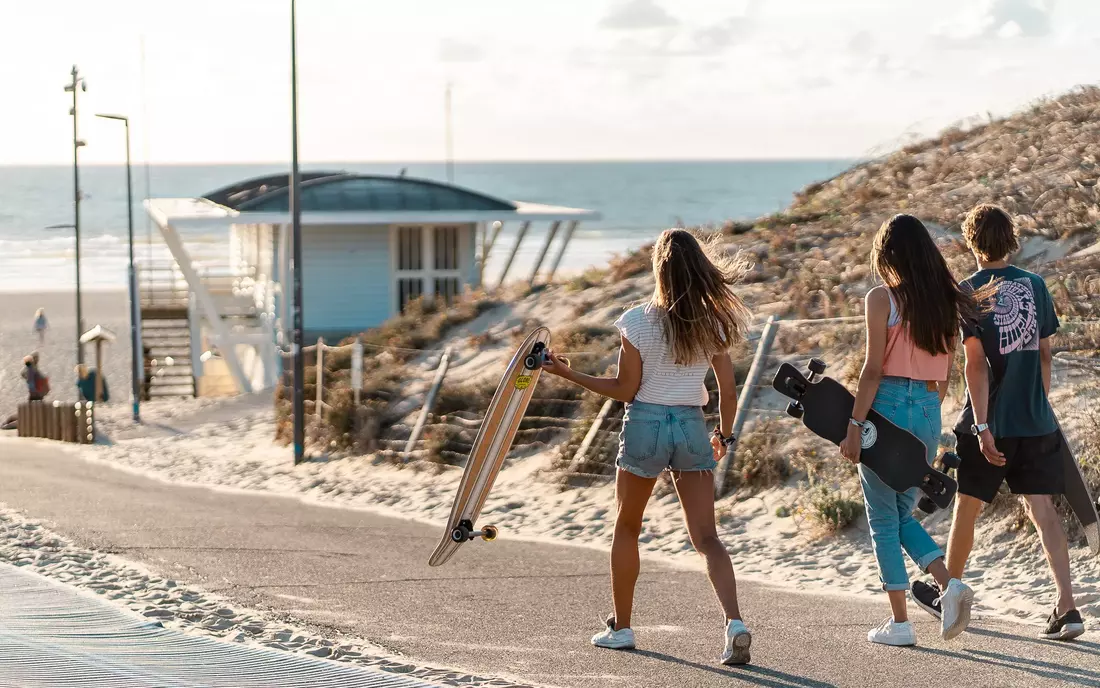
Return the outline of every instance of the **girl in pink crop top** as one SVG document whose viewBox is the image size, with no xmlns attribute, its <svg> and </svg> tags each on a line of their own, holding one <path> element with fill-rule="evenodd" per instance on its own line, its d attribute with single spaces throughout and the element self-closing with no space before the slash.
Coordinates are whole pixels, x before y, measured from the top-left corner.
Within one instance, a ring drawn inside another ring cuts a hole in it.
<svg viewBox="0 0 1100 688">
<path fill-rule="evenodd" d="M 947 391 L 948 374 L 961 319 L 975 317 L 977 310 L 972 297 L 960 288 L 924 225 L 913 216 L 899 215 L 884 223 L 875 237 L 871 255 L 872 269 L 885 285 L 872 288 L 866 298 L 866 354 L 846 439 L 840 444 L 841 455 L 858 465 L 864 440 L 873 443 L 874 424 L 867 421 L 871 411 L 918 437 L 926 446 L 926 459 L 930 464 L 937 455 L 941 430 L 941 402 Z M 933 576 L 943 592 L 940 598 L 943 638 L 951 638 L 961 633 L 969 621 L 973 591 L 960 581 L 949 576 L 942 551 L 912 514 L 919 490 L 896 493 L 873 472 L 860 463 L 859 471 L 873 549 L 891 608 L 892 616 L 867 634 L 869 642 L 892 645 L 915 645 L 916 633 L 908 619 L 906 601 L 910 585 L 903 554 L 903 548 L 918 567 Z"/>
<path fill-rule="evenodd" d="M 886 292 L 889 299 L 889 313 L 887 335 L 882 372 L 884 376 L 943 383 L 945 391 L 952 357 L 951 353 L 931 353 L 921 348 L 914 343 L 907 324 L 903 322 L 893 294 L 887 288 L 883 288 Z"/>
</svg>

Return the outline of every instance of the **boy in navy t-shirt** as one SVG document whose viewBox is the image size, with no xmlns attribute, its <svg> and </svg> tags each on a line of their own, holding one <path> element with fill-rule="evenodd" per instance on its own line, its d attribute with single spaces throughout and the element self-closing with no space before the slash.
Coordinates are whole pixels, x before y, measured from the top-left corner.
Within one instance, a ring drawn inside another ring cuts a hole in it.
<svg viewBox="0 0 1100 688">
<path fill-rule="evenodd" d="M 975 522 L 984 504 L 991 502 L 1004 481 L 1013 493 L 1024 497 L 1027 512 L 1037 529 L 1058 590 L 1058 600 L 1042 638 L 1066 640 L 1082 635 L 1085 626 L 1073 600 L 1067 540 L 1051 496 L 1065 492 L 1065 474 L 1060 454 L 1063 439 L 1048 399 L 1051 376 L 1050 338 L 1060 327 L 1051 296 L 1042 277 L 1008 264 L 1007 260 L 1019 247 L 1017 231 L 1009 214 L 994 205 L 981 205 L 971 210 L 963 224 L 964 237 L 980 268 L 962 284 L 976 291 L 995 281 L 996 299 L 977 324 L 964 324 L 961 335 L 966 357 L 967 402 L 956 424 L 957 452 L 963 461 L 958 469 L 959 492 L 948 546 L 947 563 L 951 576 L 961 578 L 973 545 Z M 938 590 L 924 582 L 913 583 L 913 595 L 921 606 L 935 614 Z"/>
</svg>

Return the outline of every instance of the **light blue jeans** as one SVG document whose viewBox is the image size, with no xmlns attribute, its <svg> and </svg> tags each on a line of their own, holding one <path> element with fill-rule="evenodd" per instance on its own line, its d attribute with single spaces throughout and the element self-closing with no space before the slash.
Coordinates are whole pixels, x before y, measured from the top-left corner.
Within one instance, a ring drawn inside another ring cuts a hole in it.
<svg viewBox="0 0 1100 688">
<path fill-rule="evenodd" d="M 712 471 L 716 466 L 702 408 L 697 406 L 668 406 L 635 401 L 627 405 L 620 437 L 620 444 L 616 463 L 619 468 L 643 478 L 657 478 L 664 470 L 681 471 Z"/>
<path fill-rule="evenodd" d="M 903 493 L 897 493 L 889 487 L 872 471 L 861 464 L 859 470 L 874 553 L 877 561 L 884 590 L 907 590 L 910 584 L 902 552 L 902 548 L 922 571 L 944 554 L 912 514 L 920 492 L 918 487 Z M 941 431 L 941 412 L 938 392 L 925 382 L 887 376 L 881 382 L 872 407 L 890 421 L 918 437 L 925 444 L 929 465 L 936 459 Z"/>
</svg>

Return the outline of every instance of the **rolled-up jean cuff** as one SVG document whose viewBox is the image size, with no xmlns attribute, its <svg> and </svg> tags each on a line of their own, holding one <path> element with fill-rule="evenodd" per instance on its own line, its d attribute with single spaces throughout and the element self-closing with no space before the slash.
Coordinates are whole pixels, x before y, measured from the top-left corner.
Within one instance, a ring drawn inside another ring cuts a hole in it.
<svg viewBox="0 0 1100 688">
<path fill-rule="evenodd" d="M 945 556 L 941 549 L 937 548 L 936 550 L 922 557 L 916 562 L 919 569 L 923 572 L 927 572 L 929 565 L 939 559 Z"/>
<path fill-rule="evenodd" d="M 883 582 L 882 589 L 885 591 L 908 591 L 910 587 L 910 583 L 907 581 L 903 583 L 887 584 Z"/>
</svg>

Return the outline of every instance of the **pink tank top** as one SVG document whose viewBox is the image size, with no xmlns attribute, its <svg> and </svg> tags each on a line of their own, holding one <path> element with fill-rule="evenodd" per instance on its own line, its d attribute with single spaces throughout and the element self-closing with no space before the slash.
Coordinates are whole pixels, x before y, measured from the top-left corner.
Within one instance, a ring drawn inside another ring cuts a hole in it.
<svg viewBox="0 0 1100 688">
<path fill-rule="evenodd" d="M 912 340 L 907 326 L 903 322 L 892 295 L 889 291 L 891 310 L 888 325 L 888 337 L 886 346 L 883 373 L 887 376 L 904 378 L 920 381 L 934 381 L 941 382 L 947 380 L 951 361 L 949 355 L 945 354 L 934 355 L 918 347 Z"/>
</svg>

